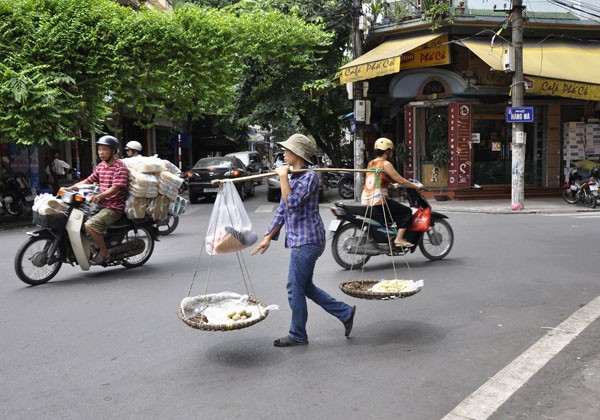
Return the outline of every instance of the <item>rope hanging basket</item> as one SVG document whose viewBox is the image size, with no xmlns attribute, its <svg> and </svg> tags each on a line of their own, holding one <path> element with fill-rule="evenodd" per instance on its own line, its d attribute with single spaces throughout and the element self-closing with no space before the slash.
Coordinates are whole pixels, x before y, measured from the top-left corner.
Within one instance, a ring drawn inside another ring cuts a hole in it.
<svg viewBox="0 0 600 420">
<path fill-rule="evenodd" d="M 211 322 L 204 313 L 204 309 L 210 308 L 210 304 L 206 306 L 199 314 L 193 317 L 186 317 L 181 306 L 177 309 L 177 316 L 187 325 L 192 328 L 204 331 L 229 331 L 241 329 L 249 327 L 263 320 L 267 317 L 270 308 L 260 301 L 253 297 L 249 297 L 244 305 L 245 308 L 251 310 L 252 315 L 244 319 L 228 319 L 224 322 L 221 317 L 216 322 Z M 234 309 L 230 312 L 236 312 Z"/>
<path fill-rule="evenodd" d="M 372 290 L 375 286 L 383 282 L 387 282 L 384 280 L 357 280 L 341 283 L 339 287 L 346 294 L 356 298 L 372 300 L 393 300 L 413 296 L 421 291 L 423 284 L 421 280 L 415 282 L 404 280 L 399 280 L 403 282 L 407 282 L 406 290 L 398 289 L 392 289 L 388 291 L 377 291 Z"/>
</svg>

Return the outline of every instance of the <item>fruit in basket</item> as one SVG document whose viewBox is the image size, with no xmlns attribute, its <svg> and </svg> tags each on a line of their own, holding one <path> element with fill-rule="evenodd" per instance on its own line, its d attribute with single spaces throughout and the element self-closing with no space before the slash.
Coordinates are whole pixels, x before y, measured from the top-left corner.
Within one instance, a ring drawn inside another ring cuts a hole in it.
<svg viewBox="0 0 600 420">
<path fill-rule="evenodd" d="M 393 280 L 383 280 L 375 284 L 370 290 L 374 292 L 391 293 L 396 293 L 405 291 L 410 290 L 413 282 L 405 280 L 399 279 L 395 279 Z"/>
<path fill-rule="evenodd" d="M 252 310 L 249 308 L 244 308 L 242 309 L 236 310 L 232 310 L 228 312 L 227 313 L 227 317 L 232 320 L 235 321 L 245 320 L 251 317 L 252 317 Z"/>
</svg>

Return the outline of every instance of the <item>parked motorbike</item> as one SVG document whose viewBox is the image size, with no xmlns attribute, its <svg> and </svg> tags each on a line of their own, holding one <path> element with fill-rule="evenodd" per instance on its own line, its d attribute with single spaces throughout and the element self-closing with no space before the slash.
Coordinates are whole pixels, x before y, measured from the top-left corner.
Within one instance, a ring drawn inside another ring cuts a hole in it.
<svg viewBox="0 0 600 420">
<path fill-rule="evenodd" d="M 353 173 L 347 172 L 342 172 L 337 186 L 339 195 L 345 199 L 352 199 L 354 196 L 354 177 Z"/>
<path fill-rule="evenodd" d="M 562 198 L 569 204 L 575 204 L 580 203 L 585 206 L 592 208 L 595 208 L 597 203 L 600 174 L 600 168 L 592 168 L 591 175 L 587 180 L 583 180 L 582 177 L 576 169 L 571 170 L 568 181 L 563 186 Z"/>
<path fill-rule="evenodd" d="M 393 243 L 397 233 L 396 227 L 390 224 L 394 221 L 383 222 L 369 217 L 368 206 L 360 205 L 348 205 L 336 202 L 335 207 L 331 209 L 336 218 L 329 226 L 329 230 L 334 232 L 332 243 L 332 253 L 337 264 L 346 269 L 362 267 L 373 256 L 381 255 L 392 256 L 399 256 L 415 252 L 417 246 L 426 258 L 430 260 L 440 260 L 447 256 L 453 247 L 454 235 L 447 216 L 437 212 L 431 211 L 430 228 L 425 232 L 414 231 L 409 228 L 404 237 L 408 241 L 414 244 L 412 248 L 395 247 Z M 432 208 L 426 198 L 414 189 L 406 189 L 406 193 L 410 206 L 414 208 Z"/>
<path fill-rule="evenodd" d="M 21 174 L 19 175 L 10 176 L 0 181 L 0 214 L 6 213 L 16 217 L 23 215 L 29 215 L 31 212 L 32 205 L 36 195 L 35 189 L 30 187 L 27 177 Z"/>
<path fill-rule="evenodd" d="M 74 191 L 60 189 L 59 197 L 66 205 L 66 213 L 59 212 L 51 215 L 44 215 L 34 212 L 33 220 L 39 227 L 27 233 L 30 237 L 20 248 L 15 257 L 14 265 L 16 273 L 20 280 L 31 285 L 45 284 L 57 274 L 63 263 L 77 265 L 86 272 L 90 267 L 90 260 L 99 252 L 95 244 L 85 231 L 83 225 L 86 219 L 97 210 L 97 206 L 86 199 L 95 192 L 85 189 Z M 124 217 L 110 227 L 104 237 L 112 258 L 102 265 L 104 267 L 121 265 L 127 268 L 139 267 L 146 263 L 152 255 L 155 242 L 158 238 L 154 221 L 150 218 L 131 220 Z"/>
</svg>

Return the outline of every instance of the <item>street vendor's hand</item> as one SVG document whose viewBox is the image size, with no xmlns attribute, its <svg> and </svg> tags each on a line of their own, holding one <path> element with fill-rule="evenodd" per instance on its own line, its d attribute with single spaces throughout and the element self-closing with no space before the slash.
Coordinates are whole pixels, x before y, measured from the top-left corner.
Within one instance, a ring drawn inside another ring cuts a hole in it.
<svg viewBox="0 0 600 420">
<path fill-rule="evenodd" d="M 282 178 L 287 177 L 290 171 L 290 169 L 288 165 L 281 165 L 275 169 L 275 171 L 280 178 Z"/>
<path fill-rule="evenodd" d="M 269 248 L 271 239 L 268 237 L 264 237 L 262 241 L 251 251 L 251 256 L 257 254 L 260 250 L 261 254 L 261 255 L 265 253 L 268 248 Z"/>
</svg>

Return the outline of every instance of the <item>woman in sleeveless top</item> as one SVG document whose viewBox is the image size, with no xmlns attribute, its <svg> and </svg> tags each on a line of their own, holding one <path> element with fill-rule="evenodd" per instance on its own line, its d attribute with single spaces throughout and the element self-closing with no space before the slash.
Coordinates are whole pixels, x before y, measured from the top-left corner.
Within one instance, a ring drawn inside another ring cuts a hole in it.
<svg viewBox="0 0 600 420">
<path fill-rule="evenodd" d="M 389 199 L 389 187 L 396 188 L 400 186 L 408 188 L 413 188 L 418 191 L 422 189 L 419 185 L 413 184 L 399 174 L 394 168 L 389 160 L 393 152 L 394 144 L 389 138 L 378 138 L 375 143 L 375 150 L 376 158 L 369 162 L 368 169 L 374 169 L 374 171 L 366 174 L 364 187 L 361 198 L 361 203 L 364 205 L 372 206 L 372 217 L 382 220 L 385 217 L 396 221 L 397 231 L 397 235 L 394 241 L 394 245 L 401 247 L 405 247 L 409 248 L 414 245 L 404 239 L 404 235 L 411 222 L 412 212 L 410 208 L 394 200 Z M 384 213 L 385 206 L 389 209 L 389 213 Z M 392 183 L 395 182 L 400 185 Z"/>
</svg>

